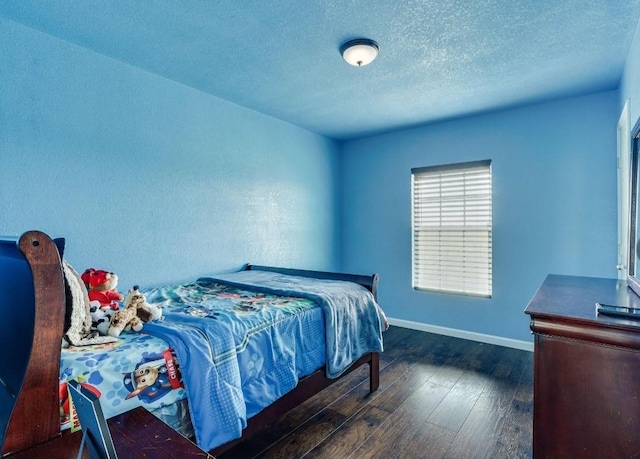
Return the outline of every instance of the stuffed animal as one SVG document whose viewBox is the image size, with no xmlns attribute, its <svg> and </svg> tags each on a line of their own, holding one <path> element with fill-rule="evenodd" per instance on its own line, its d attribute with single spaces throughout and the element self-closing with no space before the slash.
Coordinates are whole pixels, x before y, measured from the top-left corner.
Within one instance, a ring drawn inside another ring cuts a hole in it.
<svg viewBox="0 0 640 459">
<path fill-rule="evenodd" d="M 118 337 L 122 331 L 127 331 L 132 329 L 137 332 L 141 331 L 143 327 L 143 323 L 137 315 L 137 303 L 128 301 L 125 308 L 117 311 L 111 319 L 108 330 L 108 335 L 114 337 Z"/>
<path fill-rule="evenodd" d="M 117 311 L 119 308 L 119 302 L 123 301 L 123 296 L 117 290 L 118 276 L 114 273 L 103 270 L 97 270 L 93 268 L 86 269 L 81 277 L 88 291 L 89 298 L 91 302 L 95 301 L 99 303 L 98 307 L 103 309 L 108 308 Z"/>
<path fill-rule="evenodd" d="M 138 317 L 145 323 L 154 320 L 158 320 L 162 318 L 162 310 L 160 306 L 148 303 L 145 296 L 139 291 L 139 286 L 136 285 L 129 289 L 125 298 L 125 304 L 129 304 L 132 303 L 136 305 Z"/>
<path fill-rule="evenodd" d="M 99 303 L 96 301 L 92 301 L 90 304 L 90 312 L 92 323 L 91 328 L 98 331 L 99 335 L 104 336 L 108 336 L 108 332 L 110 325 L 111 320 L 117 311 L 110 308 L 103 308 L 99 307 Z"/>
</svg>

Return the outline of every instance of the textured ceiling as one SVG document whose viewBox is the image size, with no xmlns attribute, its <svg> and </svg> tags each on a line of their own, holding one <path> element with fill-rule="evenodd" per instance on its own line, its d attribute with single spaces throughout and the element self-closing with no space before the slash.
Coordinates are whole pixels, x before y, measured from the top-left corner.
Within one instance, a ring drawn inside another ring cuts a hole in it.
<svg viewBox="0 0 640 459">
<path fill-rule="evenodd" d="M 214 95 L 336 139 L 348 139 L 389 130 L 535 102 L 617 88 L 640 14 L 640 0 L 224 0 L 1 0 L 0 16 Z M 364 68 L 351 67 L 343 61 L 337 49 L 346 40 L 361 37 L 372 38 L 381 45 L 378 59 Z"/>
</svg>

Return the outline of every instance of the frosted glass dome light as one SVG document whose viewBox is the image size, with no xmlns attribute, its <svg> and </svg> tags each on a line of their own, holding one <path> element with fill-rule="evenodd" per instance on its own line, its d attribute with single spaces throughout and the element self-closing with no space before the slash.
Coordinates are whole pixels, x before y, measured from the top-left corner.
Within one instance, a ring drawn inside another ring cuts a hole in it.
<svg viewBox="0 0 640 459">
<path fill-rule="evenodd" d="M 369 39 L 354 39 L 356 40 L 351 40 L 345 43 L 340 47 L 340 51 L 345 61 L 350 64 L 358 67 L 366 65 L 372 62 L 377 57 L 379 50 L 378 44 L 374 41 Z"/>
</svg>

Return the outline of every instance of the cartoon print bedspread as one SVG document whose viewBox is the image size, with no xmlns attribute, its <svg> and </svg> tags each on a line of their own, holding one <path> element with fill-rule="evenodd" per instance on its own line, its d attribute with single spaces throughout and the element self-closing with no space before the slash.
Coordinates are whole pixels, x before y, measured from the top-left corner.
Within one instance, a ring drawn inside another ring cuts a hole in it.
<svg viewBox="0 0 640 459">
<path fill-rule="evenodd" d="M 68 380 L 76 380 L 99 396 L 104 414 L 108 418 L 142 405 L 152 411 L 168 406 L 187 397 L 180 376 L 177 360 L 166 342 L 144 333 L 123 333 L 120 340 L 114 343 L 77 347 L 70 347 L 62 350 L 60 372 L 60 411 L 62 428 L 76 428 L 72 424 L 67 387 Z"/>
<path fill-rule="evenodd" d="M 295 387 L 299 379 L 322 367 L 326 361 L 323 313 L 316 303 L 308 299 L 257 292 L 204 279 L 191 284 L 172 286 L 144 291 L 148 301 L 162 306 L 165 319 L 145 325 L 145 330 L 169 343 L 181 362 L 181 370 L 185 380 L 196 440 L 200 447 L 209 450 L 241 436 L 246 420 Z"/>
<path fill-rule="evenodd" d="M 144 290 L 147 301 L 162 306 L 164 319 L 145 324 L 144 333 L 124 332 L 117 343 L 64 349 L 61 363 L 61 412 L 67 415 L 66 382 L 73 378 L 98 393 L 106 416 L 111 417 L 140 405 L 153 411 L 173 406 L 187 398 L 196 440 L 200 447 L 209 450 L 241 436 L 247 420 L 296 386 L 298 380 L 326 364 L 328 375 L 333 378 L 343 372 L 351 362 L 367 351 L 382 351 L 381 326 L 384 316 L 368 291 L 356 284 L 342 286 L 336 281 L 315 281 L 276 274 L 245 271 L 226 275 L 221 279 L 203 278 L 194 283 Z"/>
<path fill-rule="evenodd" d="M 214 282 L 200 281 L 190 284 L 168 286 L 144 291 L 148 301 L 163 307 L 164 320 L 145 324 L 142 333 L 124 332 L 116 343 L 62 349 L 60 380 L 61 413 L 63 428 L 71 425 L 66 381 L 75 379 L 98 394 L 106 417 L 111 417 L 141 405 L 156 413 L 171 410 L 188 398 L 190 415 L 197 443 L 207 450 L 239 437 L 249 418 L 295 387 L 299 379 L 324 365 L 326 359 L 322 311 L 313 300 L 254 292 Z"/>
</svg>

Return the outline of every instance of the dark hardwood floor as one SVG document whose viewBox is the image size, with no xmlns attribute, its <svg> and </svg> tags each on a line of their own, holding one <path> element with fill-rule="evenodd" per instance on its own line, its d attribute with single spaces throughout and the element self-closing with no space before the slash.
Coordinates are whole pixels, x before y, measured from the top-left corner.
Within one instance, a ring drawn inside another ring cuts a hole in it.
<svg viewBox="0 0 640 459">
<path fill-rule="evenodd" d="M 476 458 L 531 458 L 532 436 L 533 354 L 529 352 L 454 338 L 392 326 L 385 334 L 385 352 L 381 354 L 380 387 L 373 395 L 368 393 L 367 367 L 359 369 L 294 409 L 271 426 L 219 456 L 220 459 L 245 458 Z"/>
</svg>

